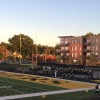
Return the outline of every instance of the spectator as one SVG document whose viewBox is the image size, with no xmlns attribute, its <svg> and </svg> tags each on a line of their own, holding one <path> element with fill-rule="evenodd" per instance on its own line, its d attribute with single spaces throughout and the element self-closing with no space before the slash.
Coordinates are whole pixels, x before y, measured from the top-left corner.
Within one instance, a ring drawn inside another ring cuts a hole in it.
<svg viewBox="0 0 100 100">
<path fill-rule="evenodd" d="M 55 77 L 57 77 L 57 70 L 55 70 L 55 71 L 54 74 L 55 72 Z"/>
<path fill-rule="evenodd" d="M 95 97 L 99 97 L 99 85 L 98 83 L 95 87 Z"/>
</svg>

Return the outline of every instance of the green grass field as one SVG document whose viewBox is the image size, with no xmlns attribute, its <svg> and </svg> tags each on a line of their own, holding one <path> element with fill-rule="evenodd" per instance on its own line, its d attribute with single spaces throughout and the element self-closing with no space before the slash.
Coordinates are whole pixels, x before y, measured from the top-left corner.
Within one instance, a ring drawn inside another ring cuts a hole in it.
<svg viewBox="0 0 100 100">
<path fill-rule="evenodd" d="M 33 93 L 40 92 L 52 91 L 57 90 L 61 90 L 65 88 L 63 88 L 53 86 L 40 84 L 36 83 L 30 82 L 19 80 L 8 78 L 4 77 L 0 77 L 0 96 L 5 96 L 19 94 Z"/>
<path fill-rule="evenodd" d="M 5 96 L 17 95 L 21 94 L 34 93 L 50 91 L 60 90 L 64 90 L 64 88 L 62 88 L 54 86 L 47 85 L 35 83 L 34 82 L 30 82 L 19 80 L 8 78 L 4 77 L 0 77 L 0 97 Z M 94 92 L 92 89 L 91 91 L 89 90 L 88 92 L 84 91 L 79 92 L 65 93 L 60 94 L 48 95 L 44 96 L 32 97 L 28 98 L 30 97 L 27 98 L 15 99 L 13 100 L 85 100 L 86 98 L 93 97 L 94 93 Z"/>
</svg>

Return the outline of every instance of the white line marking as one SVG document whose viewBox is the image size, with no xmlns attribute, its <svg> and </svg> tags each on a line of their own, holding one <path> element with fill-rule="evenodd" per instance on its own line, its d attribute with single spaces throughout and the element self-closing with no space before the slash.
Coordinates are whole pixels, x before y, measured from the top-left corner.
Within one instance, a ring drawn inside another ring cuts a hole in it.
<svg viewBox="0 0 100 100">
<path fill-rule="evenodd" d="M 33 97 L 38 96 L 47 95 L 58 94 L 63 93 L 74 92 L 83 91 L 89 89 L 87 90 L 92 90 L 94 88 L 80 88 L 82 89 L 78 89 L 68 90 L 64 90 L 54 91 L 46 92 L 36 93 L 24 94 L 20 95 L 16 95 L 10 96 L 0 97 L 0 100 L 7 100 L 16 99 L 29 97 Z"/>
</svg>

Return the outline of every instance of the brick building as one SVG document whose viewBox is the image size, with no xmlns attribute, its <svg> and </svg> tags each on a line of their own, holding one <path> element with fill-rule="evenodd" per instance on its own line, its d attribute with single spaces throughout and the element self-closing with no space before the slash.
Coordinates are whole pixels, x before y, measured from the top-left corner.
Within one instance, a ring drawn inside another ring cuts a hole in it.
<svg viewBox="0 0 100 100">
<path fill-rule="evenodd" d="M 61 57 L 61 62 L 65 63 L 66 60 L 68 61 L 66 63 L 71 64 L 75 64 L 90 65 L 97 65 L 95 64 L 100 63 L 100 35 L 97 36 L 95 35 L 93 36 L 76 36 L 78 37 L 72 36 L 59 36 L 60 40 L 59 46 L 60 44 L 60 50 L 57 50 L 57 53 L 60 53 Z"/>
</svg>

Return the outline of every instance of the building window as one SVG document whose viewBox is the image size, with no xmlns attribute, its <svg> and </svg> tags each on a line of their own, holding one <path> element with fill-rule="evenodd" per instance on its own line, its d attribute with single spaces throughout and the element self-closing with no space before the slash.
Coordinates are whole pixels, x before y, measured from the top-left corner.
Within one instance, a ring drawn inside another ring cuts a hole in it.
<svg viewBox="0 0 100 100">
<path fill-rule="evenodd" d="M 82 50 L 81 46 L 80 49 L 81 50 Z"/>
<path fill-rule="evenodd" d="M 87 46 L 87 50 L 90 50 L 90 46 Z"/>
<path fill-rule="evenodd" d="M 62 44 L 65 44 L 65 42 L 63 41 L 59 42 Z"/>
<path fill-rule="evenodd" d="M 77 57 L 77 53 L 75 53 L 75 57 Z"/>
<path fill-rule="evenodd" d="M 87 39 L 87 43 L 90 43 L 90 39 Z"/>
<path fill-rule="evenodd" d="M 75 40 L 72 40 L 72 44 L 76 43 L 75 42 Z"/>
<path fill-rule="evenodd" d="M 73 60 L 75 64 L 77 61 L 77 60 Z"/>
<path fill-rule="evenodd" d="M 93 43 L 95 43 L 95 39 L 93 39 Z"/>
<path fill-rule="evenodd" d="M 61 41 L 65 41 L 65 38 L 60 38 Z"/>
<path fill-rule="evenodd" d="M 66 53 L 66 56 L 69 56 L 69 53 Z"/>
<path fill-rule="evenodd" d="M 96 39 L 96 43 L 98 43 L 98 39 Z"/>
<path fill-rule="evenodd" d="M 72 52 L 74 50 L 72 46 Z"/>
<path fill-rule="evenodd" d="M 94 50 L 94 46 L 92 46 L 92 50 Z"/>
<path fill-rule="evenodd" d="M 77 46 L 75 46 L 75 50 L 77 50 Z"/>
<path fill-rule="evenodd" d="M 68 44 L 68 41 L 65 41 L 65 44 Z"/>
<path fill-rule="evenodd" d="M 79 43 L 82 43 L 82 41 L 83 40 L 79 39 Z"/>
<path fill-rule="evenodd" d="M 63 39 L 64 38 L 60 38 L 61 42 Z"/>
<path fill-rule="evenodd" d="M 62 56 L 65 54 L 61 53 L 61 57 Z"/>
<path fill-rule="evenodd" d="M 75 43 L 77 43 L 77 40 L 75 40 Z"/>
<path fill-rule="evenodd" d="M 96 46 L 96 50 L 98 50 L 98 46 Z"/>
<path fill-rule="evenodd" d="M 65 50 L 68 50 L 69 48 L 70 47 L 65 47 Z"/>
<path fill-rule="evenodd" d="M 73 52 L 72 54 L 72 58 L 74 56 Z"/>
<path fill-rule="evenodd" d="M 61 50 L 64 50 L 64 47 L 61 47 Z"/>
<path fill-rule="evenodd" d="M 69 39 L 66 38 L 65 40 L 67 41 Z"/>
<path fill-rule="evenodd" d="M 98 56 L 98 52 L 96 52 L 95 55 Z"/>
<path fill-rule="evenodd" d="M 87 56 L 90 56 L 90 53 L 87 53 Z"/>
</svg>

